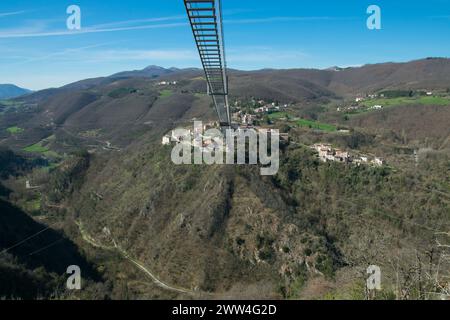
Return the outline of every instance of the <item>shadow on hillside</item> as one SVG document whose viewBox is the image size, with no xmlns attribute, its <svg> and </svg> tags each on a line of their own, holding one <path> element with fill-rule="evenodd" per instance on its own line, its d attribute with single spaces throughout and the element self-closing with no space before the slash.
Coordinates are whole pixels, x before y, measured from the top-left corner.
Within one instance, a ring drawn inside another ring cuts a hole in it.
<svg viewBox="0 0 450 320">
<path fill-rule="evenodd" d="M 8 253 L 16 257 L 19 263 L 24 265 L 31 270 L 40 267 L 44 267 L 47 272 L 53 272 L 59 275 L 65 274 L 68 266 L 73 265 L 78 265 L 81 269 L 83 278 L 88 277 L 94 280 L 99 280 L 100 277 L 86 259 L 80 254 L 76 245 L 70 240 L 65 237 L 64 234 L 35 221 L 18 208 L 5 201 L 0 199 L 0 253 L 9 248 Z"/>
</svg>

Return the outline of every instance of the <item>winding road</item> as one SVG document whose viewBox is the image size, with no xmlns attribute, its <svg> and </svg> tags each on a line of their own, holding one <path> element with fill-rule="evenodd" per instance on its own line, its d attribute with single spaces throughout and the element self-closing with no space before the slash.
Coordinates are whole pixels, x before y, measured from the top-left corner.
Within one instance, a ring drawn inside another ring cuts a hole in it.
<svg viewBox="0 0 450 320">
<path fill-rule="evenodd" d="M 130 256 L 125 250 L 121 249 L 113 239 L 114 246 L 107 246 L 99 243 L 93 238 L 85 231 L 81 222 L 79 221 L 75 221 L 78 227 L 83 240 L 88 243 L 94 247 L 110 251 L 116 251 L 124 258 L 130 262 L 147 275 L 157 286 L 166 290 L 178 293 L 187 294 L 193 296 L 212 296 L 212 294 L 210 293 L 199 291 L 195 291 L 183 288 L 178 288 L 167 284 L 162 281 L 140 262 Z"/>
</svg>

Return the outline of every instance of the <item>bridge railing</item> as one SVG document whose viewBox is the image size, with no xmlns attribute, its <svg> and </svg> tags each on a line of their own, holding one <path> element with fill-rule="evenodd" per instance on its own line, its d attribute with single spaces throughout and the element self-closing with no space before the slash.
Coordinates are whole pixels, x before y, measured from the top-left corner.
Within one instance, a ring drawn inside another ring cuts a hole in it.
<svg viewBox="0 0 450 320">
<path fill-rule="evenodd" d="M 208 92 L 212 97 L 220 122 L 222 126 L 230 126 L 231 122 L 228 100 L 228 81 L 226 68 L 225 51 L 225 46 L 223 36 L 223 29 L 221 5 L 221 0 L 184 0 L 185 5 L 196 44 L 205 74 L 208 87 Z"/>
</svg>

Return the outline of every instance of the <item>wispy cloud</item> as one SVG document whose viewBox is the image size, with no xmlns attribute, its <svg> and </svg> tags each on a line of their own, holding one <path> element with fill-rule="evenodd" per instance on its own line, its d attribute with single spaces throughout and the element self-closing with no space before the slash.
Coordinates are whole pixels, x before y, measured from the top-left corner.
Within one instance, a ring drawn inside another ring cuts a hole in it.
<svg viewBox="0 0 450 320">
<path fill-rule="evenodd" d="M 13 16 L 22 14 L 26 12 L 27 11 L 23 10 L 22 11 L 6 12 L 0 12 L 0 18 L 3 17 L 9 16 Z"/>
<path fill-rule="evenodd" d="M 62 52 L 47 56 L 46 58 L 54 60 L 58 59 L 60 60 L 77 61 L 85 63 L 102 63 L 132 61 L 155 61 L 181 63 L 191 62 L 195 64 L 199 61 L 198 52 L 194 50 L 178 49 L 158 49 L 154 50 L 124 49 L 110 49 L 92 50 L 96 46 L 90 46 L 77 49 L 69 49 Z M 232 64 L 256 63 L 269 64 L 284 61 L 298 61 L 307 58 L 307 54 L 299 50 L 291 50 L 279 49 L 268 47 L 236 47 L 227 49 L 227 60 Z"/>
<path fill-rule="evenodd" d="M 180 15 L 176 16 L 172 16 L 162 17 L 143 19 L 139 19 L 120 21 L 113 22 L 101 24 L 96 25 L 95 28 L 101 29 L 102 28 L 114 28 L 133 25 L 135 24 L 139 24 L 159 22 L 168 21 L 185 20 L 188 18 L 187 17 L 183 15 Z"/>
<path fill-rule="evenodd" d="M 29 58 L 9 65 L 12 66 L 46 60 L 53 63 L 69 61 L 72 63 L 80 63 L 84 64 L 89 63 L 99 64 L 121 62 L 129 62 L 133 61 L 137 62 L 144 61 L 159 63 L 190 64 L 197 64 L 200 62 L 197 50 L 177 49 L 114 49 L 98 49 L 99 47 L 111 45 L 111 43 L 100 44 L 68 49 L 41 56 Z M 292 61 L 299 61 L 309 57 L 307 54 L 300 50 L 290 50 L 259 46 L 254 46 L 250 47 L 236 47 L 227 49 L 227 59 L 230 65 L 238 65 L 250 63 L 276 65 L 281 62 Z"/>
<path fill-rule="evenodd" d="M 18 62 L 7 65 L 9 66 L 15 66 L 40 61 L 44 61 L 52 59 L 57 59 L 60 57 L 66 57 L 73 54 L 77 54 L 83 51 L 96 48 L 105 46 L 113 44 L 118 42 L 106 42 L 108 43 L 104 43 L 86 46 L 75 48 L 71 48 L 45 55 L 31 58 L 25 58 L 25 60 L 22 56 L 22 60 Z"/>
<path fill-rule="evenodd" d="M 97 48 L 111 45 L 113 43 L 105 43 L 93 45 L 67 49 L 57 52 L 40 56 L 24 58 L 20 61 L 6 65 L 10 67 L 40 61 L 47 61 L 50 63 L 69 62 L 73 64 L 88 64 L 93 63 L 97 65 L 106 63 L 125 62 L 137 62 L 146 61 L 165 62 L 174 62 L 172 63 L 186 62 L 195 63 L 199 61 L 198 53 L 192 50 L 178 49 L 159 49 L 155 50 L 125 49 L 99 49 Z"/>
<path fill-rule="evenodd" d="M 116 27 L 104 28 L 97 26 L 83 28 L 80 30 L 67 30 L 51 31 L 37 32 L 23 33 L 11 31 L 7 32 L 0 32 L 0 38 L 22 38 L 39 37 L 62 36 L 69 36 L 85 34 L 97 33 L 112 32 L 134 30 L 156 29 L 161 28 L 173 28 L 187 25 L 187 23 L 169 23 L 165 24 L 157 24 L 143 25 L 123 27 Z"/>
<path fill-rule="evenodd" d="M 238 19 L 225 19 L 223 23 L 230 24 L 243 24 L 260 23 L 283 22 L 307 21 L 312 21 L 335 20 L 350 20 L 356 18 L 350 17 L 338 17 L 322 16 L 300 17 L 282 17 L 264 17 L 260 18 Z"/>
<path fill-rule="evenodd" d="M 182 23 L 180 20 L 187 20 L 183 14 L 178 16 L 158 17 L 154 18 L 142 19 L 119 21 L 95 25 L 88 27 L 84 27 L 80 30 L 42 30 L 42 28 L 36 28 L 33 33 L 30 28 L 22 27 L 16 29 L 0 30 L 0 38 L 21 38 L 40 37 L 63 36 L 69 36 L 96 33 L 114 32 L 151 29 L 184 27 L 188 25 L 187 21 Z M 338 20 L 347 19 L 354 19 L 349 17 L 318 17 L 268 17 L 245 19 L 228 19 L 224 20 L 224 24 L 247 24 L 283 22 L 304 21 Z M 155 22 L 163 22 L 166 21 L 168 23 L 157 23 Z"/>
<path fill-rule="evenodd" d="M 12 34 L 10 35 L 21 34 L 40 33 L 46 31 L 50 25 L 48 20 L 30 20 L 25 23 L 25 24 L 18 26 L 11 27 L 0 29 L 0 35 L 5 35 Z"/>
<path fill-rule="evenodd" d="M 94 33 L 115 32 L 133 30 L 140 30 L 162 28 L 173 28 L 187 25 L 187 22 L 179 22 L 183 19 L 188 19 L 184 16 L 179 15 L 175 16 L 157 17 L 154 18 L 127 20 L 121 21 L 116 21 L 84 27 L 80 30 L 54 29 L 49 28 L 49 20 L 44 20 L 32 21 L 28 21 L 27 25 L 23 25 L 18 27 L 7 29 L 0 29 L 0 38 L 26 38 L 41 37 L 64 36 L 69 36 Z"/>
</svg>

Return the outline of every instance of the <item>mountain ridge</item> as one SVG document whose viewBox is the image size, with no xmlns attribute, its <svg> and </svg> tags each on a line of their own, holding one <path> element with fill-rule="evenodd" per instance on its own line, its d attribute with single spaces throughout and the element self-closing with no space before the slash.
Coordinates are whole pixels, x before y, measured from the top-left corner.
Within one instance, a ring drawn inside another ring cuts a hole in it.
<svg viewBox="0 0 450 320">
<path fill-rule="evenodd" d="M 32 92 L 32 90 L 22 88 L 13 84 L 0 84 L 0 99 L 9 99 L 18 97 Z"/>
</svg>

